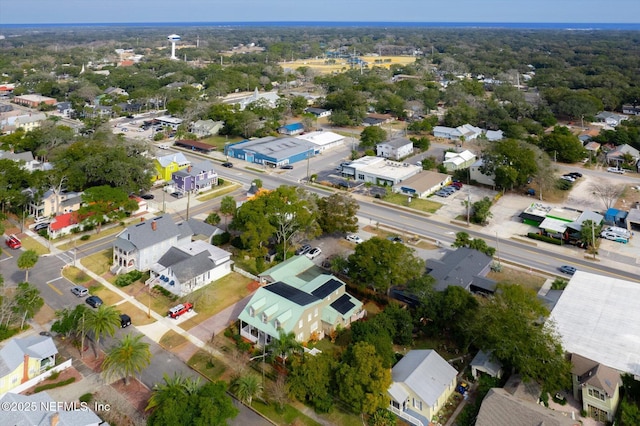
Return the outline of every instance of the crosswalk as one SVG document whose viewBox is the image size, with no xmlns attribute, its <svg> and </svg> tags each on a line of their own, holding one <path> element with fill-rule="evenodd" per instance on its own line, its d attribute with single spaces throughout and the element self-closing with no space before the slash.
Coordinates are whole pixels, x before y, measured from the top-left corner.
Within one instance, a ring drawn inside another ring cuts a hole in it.
<svg viewBox="0 0 640 426">
<path fill-rule="evenodd" d="M 74 254 L 72 250 L 68 250 L 70 251 L 60 253 L 55 256 L 66 264 L 69 265 L 69 264 L 73 264 L 74 260 Z"/>
</svg>

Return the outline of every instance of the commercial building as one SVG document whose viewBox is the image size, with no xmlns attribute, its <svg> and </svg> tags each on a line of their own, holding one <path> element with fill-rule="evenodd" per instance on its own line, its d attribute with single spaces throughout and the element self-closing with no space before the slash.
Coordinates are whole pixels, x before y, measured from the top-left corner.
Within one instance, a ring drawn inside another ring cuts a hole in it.
<svg viewBox="0 0 640 426">
<path fill-rule="evenodd" d="M 392 161 L 379 157 L 366 156 L 353 161 L 349 164 L 342 167 L 342 175 L 353 179 L 359 182 L 368 182 L 376 185 L 385 186 L 393 186 L 419 173 L 422 169 L 422 167 L 400 162 Z"/>
<path fill-rule="evenodd" d="M 412 154 L 413 152 L 413 142 L 407 139 L 403 138 L 396 138 L 391 140 L 380 143 L 376 145 L 376 154 L 377 156 L 391 159 L 395 160 L 399 160 Z"/>
<path fill-rule="evenodd" d="M 295 137 L 298 139 L 311 143 L 314 147 L 316 153 L 320 153 L 326 150 L 341 146 L 345 143 L 345 137 L 339 134 L 331 132 L 325 131 L 314 131 Z"/>
<path fill-rule="evenodd" d="M 272 167 L 277 167 L 302 161 L 315 155 L 317 151 L 315 145 L 310 143 L 305 140 L 293 137 L 279 138 L 270 136 L 252 140 L 247 140 L 226 146 L 225 151 L 227 156 L 243 160 L 252 163 L 260 164 Z"/>
<path fill-rule="evenodd" d="M 32 108 L 37 108 L 40 104 L 51 105 L 55 105 L 58 101 L 54 98 L 44 96 L 35 94 L 28 94 L 14 97 L 12 101 L 17 104 L 18 104 Z"/>
</svg>

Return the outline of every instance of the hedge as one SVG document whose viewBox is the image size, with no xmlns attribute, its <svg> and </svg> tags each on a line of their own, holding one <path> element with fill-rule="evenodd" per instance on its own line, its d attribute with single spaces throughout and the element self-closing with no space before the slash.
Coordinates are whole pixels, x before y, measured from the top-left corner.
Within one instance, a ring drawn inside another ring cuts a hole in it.
<svg viewBox="0 0 640 426">
<path fill-rule="evenodd" d="M 66 380 L 54 383 L 50 383 L 45 385 L 39 386 L 34 389 L 34 393 L 38 393 L 42 391 L 59 387 L 69 384 L 73 383 L 76 379 L 75 377 L 72 377 Z"/>
<path fill-rule="evenodd" d="M 562 240 L 542 235 L 535 233 L 529 233 L 526 235 L 530 238 L 558 245 L 562 245 Z"/>
</svg>

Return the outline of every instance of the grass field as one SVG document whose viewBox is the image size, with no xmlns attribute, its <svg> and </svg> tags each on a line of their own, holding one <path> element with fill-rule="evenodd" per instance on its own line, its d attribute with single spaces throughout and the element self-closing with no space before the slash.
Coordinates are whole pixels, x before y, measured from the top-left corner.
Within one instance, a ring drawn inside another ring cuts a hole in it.
<svg viewBox="0 0 640 426">
<path fill-rule="evenodd" d="M 346 71 L 353 68 L 359 69 L 359 65 L 350 66 L 345 59 L 335 59 L 335 63 L 331 63 L 323 58 L 311 59 L 298 60 L 291 62 L 280 62 L 279 65 L 284 68 L 296 69 L 300 67 L 307 67 L 318 73 L 326 74 Z M 367 63 L 369 68 L 379 67 L 389 68 L 393 64 L 405 65 L 414 63 L 417 58 L 410 56 L 363 56 L 359 58 Z"/>
<path fill-rule="evenodd" d="M 235 183 L 225 180 L 224 184 L 220 186 L 216 187 L 216 189 L 209 191 L 202 195 L 197 197 L 197 200 L 201 202 L 208 201 L 215 198 L 220 197 L 232 192 L 241 187 L 240 184 Z"/>
<path fill-rule="evenodd" d="M 34 250 L 39 256 L 50 253 L 49 249 L 41 244 L 36 240 L 30 237 L 26 236 L 21 239 L 22 247 L 25 250 Z"/>
<path fill-rule="evenodd" d="M 102 275 L 108 271 L 110 264 L 112 260 L 112 249 L 107 249 L 81 259 L 82 265 L 89 269 L 98 275 Z"/>
<path fill-rule="evenodd" d="M 435 213 L 443 204 L 434 201 L 417 198 L 414 197 L 410 203 L 408 202 L 408 198 L 406 195 L 395 193 L 384 196 L 383 200 L 387 202 L 402 206 L 408 207 L 415 210 L 422 211 L 428 213 Z"/>
<path fill-rule="evenodd" d="M 502 268 L 501 272 L 497 272 L 491 271 L 487 274 L 487 278 L 492 279 L 499 283 L 507 282 L 508 283 L 517 284 L 521 286 L 532 290 L 536 292 L 542 287 L 546 279 L 543 277 L 533 274 L 529 271 L 511 268 L 501 264 Z"/>
</svg>

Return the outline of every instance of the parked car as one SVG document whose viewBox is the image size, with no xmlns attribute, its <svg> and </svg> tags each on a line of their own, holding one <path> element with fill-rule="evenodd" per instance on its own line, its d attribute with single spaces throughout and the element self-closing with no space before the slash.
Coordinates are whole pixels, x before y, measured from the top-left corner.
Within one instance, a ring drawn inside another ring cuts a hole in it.
<svg viewBox="0 0 640 426">
<path fill-rule="evenodd" d="M 304 255 L 309 252 L 312 248 L 310 245 L 306 244 L 304 244 L 295 251 L 295 254 L 298 255 Z"/>
<path fill-rule="evenodd" d="M 458 189 L 460 189 L 464 186 L 463 185 L 462 183 L 458 181 L 455 181 L 450 184 Z"/>
<path fill-rule="evenodd" d="M 618 242 L 626 244 L 628 242 L 628 238 L 612 232 L 603 231 L 600 235 L 601 237 L 611 241 Z"/>
<path fill-rule="evenodd" d="M 363 242 L 364 240 L 359 236 L 354 234 L 350 234 L 345 237 L 347 241 L 357 244 L 359 244 Z"/>
<path fill-rule="evenodd" d="M 309 259 L 314 259 L 319 256 L 322 252 L 322 251 L 319 247 L 315 247 L 305 254 Z"/>
<path fill-rule="evenodd" d="M 620 174 L 624 174 L 625 172 L 625 170 L 620 168 L 614 167 L 609 167 L 608 169 L 607 167 L 607 172 L 615 173 Z"/>
<path fill-rule="evenodd" d="M 576 268 L 571 266 L 565 265 L 563 265 L 559 268 L 560 272 L 570 275 L 572 275 L 576 272 Z"/>
<path fill-rule="evenodd" d="M 42 222 L 44 223 L 39 223 L 35 225 L 33 229 L 37 232 L 41 230 L 48 229 L 49 225 L 49 223 L 47 222 Z"/>
<path fill-rule="evenodd" d="M 583 175 L 581 173 L 577 172 L 571 172 L 567 174 L 575 178 L 581 178 Z"/>
<path fill-rule="evenodd" d="M 576 179 L 568 175 L 564 175 L 559 179 L 565 180 L 571 182 L 575 182 Z"/>
<path fill-rule="evenodd" d="M 103 304 L 103 302 L 101 298 L 97 296 L 93 295 L 94 296 L 90 296 L 84 301 L 92 307 L 95 308 L 97 308 Z"/>
<path fill-rule="evenodd" d="M 403 243 L 403 239 L 400 237 L 396 235 L 392 235 L 394 236 L 389 236 L 388 235 L 387 240 L 391 241 L 395 243 Z"/>
<path fill-rule="evenodd" d="M 177 305 L 169 310 L 168 315 L 170 317 L 176 319 L 185 313 L 190 312 L 194 309 L 192 304 L 187 302 L 187 303 Z"/>
<path fill-rule="evenodd" d="M 293 166 L 291 165 L 282 165 L 280 168 L 282 169 L 289 170 L 293 169 Z"/>
<path fill-rule="evenodd" d="M 228 168 L 233 168 L 233 164 L 230 162 L 224 162 L 223 161 L 222 166 Z"/>
<path fill-rule="evenodd" d="M 184 194 L 181 192 L 176 191 L 176 192 L 171 193 L 170 195 L 178 199 L 183 198 Z"/>
<path fill-rule="evenodd" d="M 16 235 L 12 234 L 7 237 L 5 241 L 7 246 L 12 249 L 20 249 L 21 247 L 21 241 Z"/>
<path fill-rule="evenodd" d="M 82 286 L 75 286 L 71 288 L 71 292 L 78 297 L 82 297 L 87 296 L 89 292 L 87 288 Z"/>
<path fill-rule="evenodd" d="M 120 314 L 120 320 L 121 328 L 125 328 L 131 325 L 131 319 L 129 315 L 125 314 Z"/>
<path fill-rule="evenodd" d="M 451 192 L 443 191 L 444 190 L 440 190 L 436 192 L 435 195 L 442 197 L 447 197 L 451 195 Z"/>
<path fill-rule="evenodd" d="M 142 194 L 140 197 L 143 199 L 148 200 L 152 200 L 156 197 L 152 194 L 146 193 L 147 194 Z"/>
</svg>

